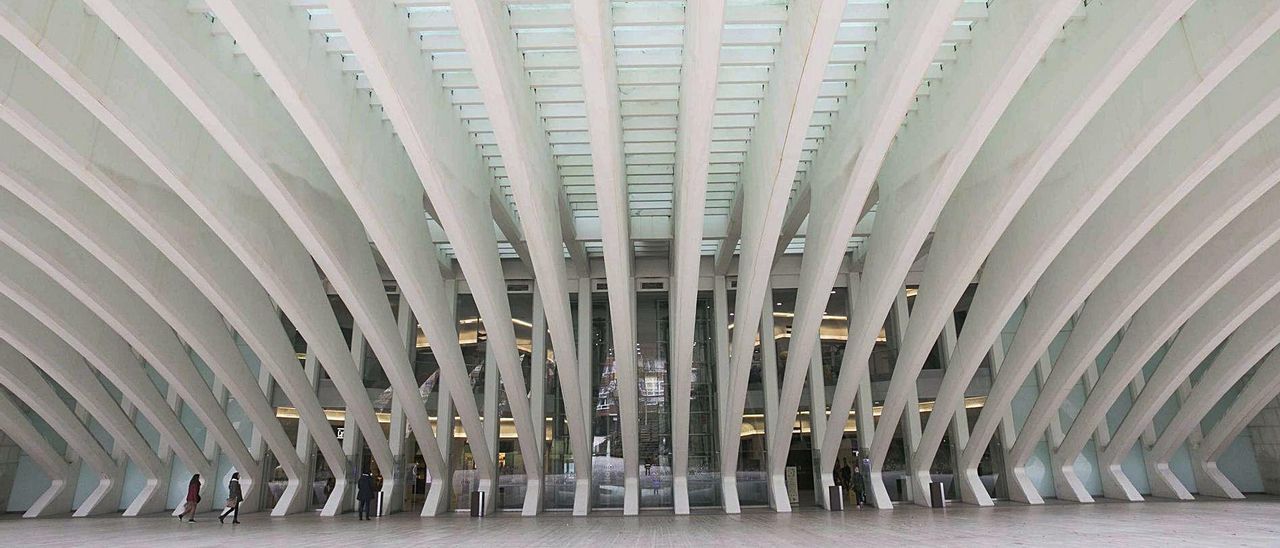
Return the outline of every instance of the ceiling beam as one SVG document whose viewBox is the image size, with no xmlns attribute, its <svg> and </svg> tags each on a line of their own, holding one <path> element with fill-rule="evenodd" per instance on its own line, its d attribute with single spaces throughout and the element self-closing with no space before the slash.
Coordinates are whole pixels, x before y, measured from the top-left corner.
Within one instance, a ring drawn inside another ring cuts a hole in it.
<svg viewBox="0 0 1280 548">
<path fill-rule="evenodd" d="M 1121 500 L 1139 501 L 1144 499 L 1122 470 L 1120 465 L 1158 412 L 1175 391 L 1210 354 L 1230 336 L 1242 329 L 1242 338 L 1248 338 L 1251 327 L 1245 327 L 1256 314 L 1265 314 L 1258 320 L 1264 324 L 1274 316 L 1276 307 L 1270 304 L 1280 292 L 1280 270 L 1274 248 L 1239 274 L 1201 307 L 1187 322 L 1172 341 L 1154 373 L 1146 379 L 1145 386 L 1113 434 L 1111 442 L 1098 455 L 1098 463 L 1105 497 Z M 1155 438 L 1144 442 L 1149 446 L 1155 443 Z M 1269 328 L 1275 323 L 1259 327 Z"/>
<path fill-rule="evenodd" d="M 132 403 L 158 432 L 168 449 L 161 447 L 161 458 L 165 459 L 163 471 L 168 471 L 167 452 L 172 450 L 187 469 L 212 477 L 214 468 L 157 387 L 147 375 L 146 367 L 138 355 L 151 349 L 143 348 L 137 354 L 113 327 L 29 262 L 11 250 L 0 250 L 0 258 L 6 258 L 4 270 L 0 270 L 0 293 L 26 311 L 46 329 L 55 334 L 81 355 L 108 381 L 120 391 L 124 400 Z"/>
</svg>

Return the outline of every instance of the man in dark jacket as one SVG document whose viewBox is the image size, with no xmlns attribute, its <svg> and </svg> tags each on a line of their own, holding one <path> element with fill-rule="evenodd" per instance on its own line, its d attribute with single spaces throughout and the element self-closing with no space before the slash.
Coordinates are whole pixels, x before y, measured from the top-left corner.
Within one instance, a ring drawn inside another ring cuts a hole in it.
<svg viewBox="0 0 1280 548">
<path fill-rule="evenodd" d="M 367 472 L 362 474 L 357 483 L 358 516 L 360 520 L 371 519 L 370 508 L 370 503 L 374 495 L 374 486 L 372 476 Z"/>
</svg>

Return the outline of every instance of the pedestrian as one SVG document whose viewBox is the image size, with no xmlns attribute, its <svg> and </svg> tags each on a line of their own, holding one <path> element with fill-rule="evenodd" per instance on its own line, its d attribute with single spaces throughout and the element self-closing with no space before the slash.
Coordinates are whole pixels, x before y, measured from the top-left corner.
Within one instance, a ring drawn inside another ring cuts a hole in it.
<svg viewBox="0 0 1280 548">
<path fill-rule="evenodd" d="M 852 471 L 852 487 L 856 504 L 860 509 L 865 503 L 865 478 L 860 467 Z"/>
<path fill-rule="evenodd" d="M 370 510 L 370 503 L 373 497 L 374 492 L 374 488 L 372 476 L 368 472 L 364 472 L 358 480 L 357 485 L 358 515 L 360 520 L 371 519 Z"/>
<path fill-rule="evenodd" d="M 178 517 L 180 521 L 185 517 L 189 516 L 188 522 L 195 522 L 194 518 L 196 513 L 197 507 L 201 499 L 199 492 L 201 485 L 199 473 L 193 475 L 189 483 L 183 511 Z"/>
<path fill-rule="evenodd" d="M 840 485 L 843 489 L 842 493 L 846 497 L 852 497 L 852 470 L 847 460 L 842 460 L 840 465 L 836 472 L 838 485 Z"/>
<path fill-rule="evenodd" d="M 225 518 L 229 515 L 233 515 L 233 524 L 239 524 L 238 517 L 238 506 L 243 500 L 242 492 L 239 480 L 239 472 L 234 472 L 231 477 L 228 488 L 228 497 L 225 504 L 225 509 L 219 518 L 220 522 L 225 523 Z"/>
</svg>

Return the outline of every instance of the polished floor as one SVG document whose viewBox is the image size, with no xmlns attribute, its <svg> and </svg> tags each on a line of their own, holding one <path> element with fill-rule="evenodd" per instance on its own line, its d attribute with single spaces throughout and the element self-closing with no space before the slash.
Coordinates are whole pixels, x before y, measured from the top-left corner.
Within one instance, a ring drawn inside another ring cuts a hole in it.
<svg viewBox="0 0 1280 548">
<path fill-rule="evenodd" d="M 659 512 L 629 518 L 606 512 L 582 519 L 552 512 L 532 519 L 509 513 L 477 519 L 461 514 L 429 519 L 402 513 L 363 523 L 352 514 L 335 519 L 308 515 L 274 518 L 261 514 L 242 516 L 242 525 L 219 525 L 215 514 L 203 515 L 193 525 L 162 516 L 129 519 L 115 517 L 24 520 L 12 515 L 0 518 L 0 546 L 279 546 L 288 545 L 311 546 L 593 546 L 614 548 L 624 546 L 850 546 L 1051 545 L 1198 546 L 1280 545 L 1280 498 L 1256 497 L 1245 501 L 1149 502 L 1144 503 L 1050 504 L 1038 507 L 1011 504 L 988 508 L 957 505 L 941 511 L 906 506 L 895 511 L 853 510 L 837 514 L 808 508 L 787 515 L 752 508 L 735 517 L 712 512 L 679 517 Z"/>
</svg>

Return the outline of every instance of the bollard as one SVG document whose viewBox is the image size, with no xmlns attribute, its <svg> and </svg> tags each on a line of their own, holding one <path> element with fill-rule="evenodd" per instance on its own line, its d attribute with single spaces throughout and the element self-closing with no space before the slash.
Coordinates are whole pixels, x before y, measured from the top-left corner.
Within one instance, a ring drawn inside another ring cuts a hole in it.
<svg viewBox="0 0 1280 548">
<path fill-rule="evenodd" d="M 944 492 L 944 487 L 942 482 L 930 482 L 930 500 L 932 508 L 944 508 L 946 503 Z"/>
</svg>

